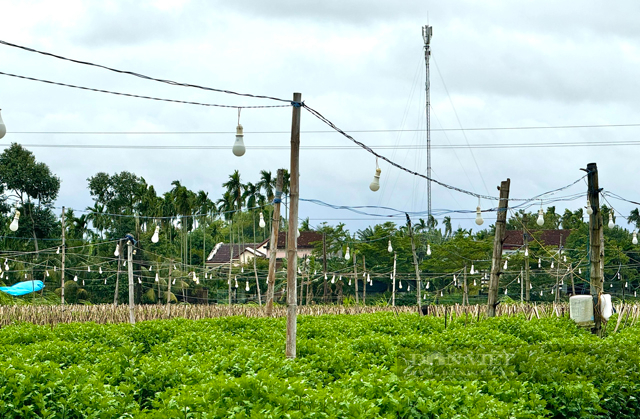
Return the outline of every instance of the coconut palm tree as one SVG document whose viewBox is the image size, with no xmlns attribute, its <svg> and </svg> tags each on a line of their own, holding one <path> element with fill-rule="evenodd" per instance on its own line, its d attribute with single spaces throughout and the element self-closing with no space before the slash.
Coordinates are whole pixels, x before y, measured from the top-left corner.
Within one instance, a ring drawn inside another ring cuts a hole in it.
<svg viewBox="0 0 640 419">
<path fill-rule="evenodd" d="M 233 209 L 239 211 L 242 209 L 244 202 L 243 197 L 246 185 L 242 184 L 240 174 L 238 170 L 235 170 L 233 174 L 229 176 L 229 180 L 221 185 L 226 188 L 229 197 L 233 199 L 234 205 Z"/>
<path fill-rule="evenodd" d="M 260 193 L 260 188 L 257 184 L 253 184 L 250 182 L 245 185 L 245 189 L 242 198 L 246 200 L 247 208 L 253 209 L 259 206 L 265 206 L 265 196 Z"/>
<path fill-rule="evenodd" d="M 276 182 L 276 178 L 273 177 L 271 171 L 262 170 L 260 173 L 260 181 L 256 185 L 260 190 L 264 191 L 264 194 L 269 202 L 273 201 L 275 195 Z"/>
</svg>

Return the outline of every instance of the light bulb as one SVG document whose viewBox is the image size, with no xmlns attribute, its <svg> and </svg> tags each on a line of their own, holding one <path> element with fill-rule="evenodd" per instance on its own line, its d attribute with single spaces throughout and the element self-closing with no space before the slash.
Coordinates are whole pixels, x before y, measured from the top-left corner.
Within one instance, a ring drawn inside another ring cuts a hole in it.
<svg viewBox="0 0 640 419">
<path fill-rule="evenodd" d="M 239 124 L 237 127 L 236 136 L 235 142 L 232 149 L 234 155 L 239 157 L 244 155 L 246 150 L 243 140 L 243 129 L 242 125 Z"/>
<path fill-rule="evenodd" d="M 554 263 L 552 260 L 551 265 L 551 266 L 549 267 L 554 268 Z"/>
<path fill-rule="evenodd" d="M 457 279 L 455 273 L 453 276 L 453 281 L 454 285 L 457 285 Z"/>
<path fill-rule="evenodd" d="M 528 246 L 525 250 L 524 256 L 525 255 L 527 258 L 529 255 Z"/>
<path fill-rule="evenodd" d="M 325 272 L 324 277 L 325 282 L 328 278 L 327 274 Z"/>
<path fill-rule="evenodd" d="M 246 292 L 250 291 L 250 287 L 248 279 L 246 282 L 245 291 L 248 291 Z"/>
<path fill-rule="evenodd" d="M 0 273 L 0 279 L 4 278 L 4 271 Z"/>
<path fill-rule="evenodd" d="M 157 272 L 155 275 L 155 282 L 159 282 L 159 276 Z"/>
<path fill-rule="evenodd" d="M 14 232 L 18 230 L 19 224 L 18 220 L 19 220 L 20 215 L 20 211 L 16 210 L 15 213 L 13 220 L 10 225 L 10 230 Z"/>
<path fill-rule="evenodd" d="M 392 245 L 390 239 L 388 242 L 388 249 L 387 249 L 389 253 L 392 253 L 393 251 Z"/>
<path fill-rule="evenodd" d="M 367 274 L 367 282 L 371 283 L 372 285 L 372 282 L 369 274 Z"/>
<path fill-rule="evenodd" d="M 152 242 L 154 243 L 158 243 L 159 239 L 159 234 L 160 226 L 156 225 L 154 234 L 153 235 L 151 239 Z"/>
<path fill-rule="evenodd" d="M 238 284 L 237 277 L 235 279 L 235 288 L 238 288 Z"/>
<path fill-rule="evenodd" d="M 142 282 L 139 276 L 138 279 L 138 283 L 141 284 L 142 284 Z M 106 280 L 105 278 L 105 282 L 106 284 Z"/>
<path fill-rule="evenodd" d="M 399 289 L 402 289 L 402 283 L 403 282 L 399 281 Z"/>
<path fill-rule="evenodd" d="M 429 289 L 430 287 L 430 282 L 428 281 L 426 285 L 426 289 Z"/>
<path fill-rule="evenodd" d="M 505 288 L 505 290 L 504 294 L 507 295 L 508 295 L 508 289 Z"/>
<path fill-rule="evenodd" d="M 475 274 L 474 266 L 472 263 L 471 267 L 470 272 L 471 275 Z"/>
<path fill-rule="evenodd" d="M 87 272 L 91 272 L 91 270 L 90 266 L 87 266 Z"/>
<path fill-rule="evenodd" d="M 149 271 L 153 271 L 153 266 L 151 265 L 150 264 Z"/>
<path fill-rule="evenodd" d="M 483 223 L 484 222 L 482 217 L 480 203 L 479 203 L 476 209 L 476 216 L 475 223 L 478 225 L 482 225 Z"/>
<path fill-rule="evenodd" d="M 51 276 L 49 274 L 49 272 L 47 269 L 46 273 L 46 277 L 47 277 Z"/>
<path fill-rule="evenodd" d="M 331 284 L 335 284 L 335 275 L 333 275 L 331 280 Z"/>
<path fill-rule="evenodd" d="M 430 244 L 427 245 L 427 250 L 426 254 L 429 256 L 431 255 L 431 251 Z"/>
<path fill-rule="evenodd" d="M 441 297 L 443 297 L 443 291 L 441 291 L 440 294 Z"/>
<path fill-rule="evenodd" d="M 340 275 L 338 280 L 341 281 L 342 281 L 342 277 Z"/>
<path fill-rule="evenodd" d="M 123 267 L 126 267 L 127 263 L 127 260 L 124 260 L 123 265 Z"/>
<path fill-rule="evenodd" d="M 517 282 L 519 285 L 520 283 L 520 277 L 518 277 Z"/>
<path fill-rule="evenodd" d="M 57 270 L 57 266 L 54 266 L 54 272 L 58 271 Z"/>
<path fill-rule="evenodd" d="M 378 191 L 380 187 L 380 183 L 379 181 L 381 172 L 381 168 L 377 168 L 372 182 L 371 182 L 369 187 L 371 191 Z"/>
<path fill-rule="evenodd" d="M 612 229 L 613 227 L 614 229 L 615 224 L 613 220 L 613 215 L 611 211 L 609 214 L 609 217 L 608 228 Z"/>
<path fill-rule="evenodd" d="M 410 285 L 408 285 L 407 290 L 409 293 L 410 291 Z"/>
<path fill-rule="evenodd" d="M 632 232 L 633 237 L 632 240 L 632 244 L 637 245 L 638 243 L 637 232 L 634 230 L 633 234 Z"/>
<path fill-rule="evenodd" d="M 175 285 L 176 280 L 175 277 L 172 281 L 172 285 Z"/>
<path fill-rule="evenodd" d="M 475 286 L 477 286 L 477 282 L 476 279 L 474 279 L 473 284 Z"/>
<path fill-rule="evenodd" d="M 244 273 L 244 267 L 241 267 L 241 273 Z M 195 276 L 195 273 L 194 274 Z"/>
<path fill-rule="evenodd" d="M 348 285 L 351 286 L 351 279 L 350 277 Z"/>
<path fill-rule="evenodd" d="M 506 270 L 508 266 L 508 261 L 506 258 L 504 264 L 503 269 L 504 269 Z"/>
<path fill-rule="evenodd" d="M 349 260 L 350 258 L 350 249 L 348 245 L 346 251 L 344 258 L 345 256 L 345 260 Z"/>
<path fill-rule="evenodd" d="M 538 214 L 537 222 L 538 226 L 542 226 L 544 223 L 544 212 L 542 208 L 540 208 Z"/>
<path fill-rule="evenodd" d="M 61 253 L 60 252 L 60 247 L 57 247 L 56 255 L 57 254 Z"/>
<path fill-rule="evenodd" d="M 74 281 L 77 282 L 78 280 L 78 278 L 76 274 L 74 277 Z"/>
<path fill-rule="evenodd" d="M 543 292 L 541 289 L 540 294 L 540 296 L 543 296 Z"/>
<path fill-rule="evenodd" d="M 83 278 L 82 282 L 82 286 L 85 286 L 85 281 Z"/>
<path fill-rule="evenodd" d="M 581 274 L 582 272 L 581 273 L 581 268 L 579 268 L 578 273 Z"/>
<path fill-rule="evenodd" d="M 266 227 L 266 223 L 264 219 L 263 213 L 261 212 L 260 211 L 259 218 L 259 226 L 260 228 L 264 228 Z"/>
<path fill-rule="evenodd" d="M 587 215 L 592 215 L 593 213 L 593 209 L 592 207 L 589 199 L 587 199 L 587 204 L 586 211 Z"/>
<path fill-rule="evenodd" d="M 538 263 L 538 268 L 541 268 L 541 258 L 539 258 Z"/>
<path fill-rule="evenodd" d="M 102 274 L 102 269 L 103 268 L 99 267 L 99 273 Z"/>
<path fill-rule="evenodd" d="M 0 139 L 1 139 L 5 136 L 6 132 L 6 127 L 2 119 L 1 114 L 0 116 Z"/>
<path fill-rule="evenodd" d="M 563 255 L 563 261 L 566 262 L 567 262 L 567 260 L 566 255 Z"/>
<path fill-rule="evenodd" d="M 115 252 L 114 250 L 114 255 L 115 257 L 119 257 L 120 253 L 119 249 L 119 245 L 116 245 Z"/>
<path fill-rule="evenodd" d="M 533 288 L 531 282 L 530 285 L 530 289 L 532 289 Z"/>
</svg>

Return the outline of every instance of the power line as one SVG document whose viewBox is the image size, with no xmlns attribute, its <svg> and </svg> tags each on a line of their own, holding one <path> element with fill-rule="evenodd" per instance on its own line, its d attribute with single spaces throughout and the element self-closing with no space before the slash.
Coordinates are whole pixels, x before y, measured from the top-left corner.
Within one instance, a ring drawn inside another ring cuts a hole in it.
<svg viewBox="0 0 640 419">
<path fill-rule="evenodd" d="M 291 103 L 291 100 L 262 95 L 256 95 L 245 93 L 241 93 L 222 89 L 218 89 L 204 86 L 178 82 L 170 80 L 156 78 L 130 71 L 120 70 L 102 65 L 84 61 L 77 60 L 61 56 L 46 52 L 0 40 L 0 44 L 47 56 L 80 64 L 104 69 L 121 74 L 130 75 L 144 79 L 163 83 L 176 86 L 189 87 L 204 90 L 252 98 L 273 100 L 282 102 Z"/>
<path fill-rule="evenodd" d="M 49 84 L 66 87 L 84 90 L 122 96 L 159 101 L 196 105 L 210 107 L 233 108 L 237 109 L 248 108 L 265 108 L 284 107 L 288 107 L 291 105 L 276 105 L 254 106 L 239 106 L 231 105 L 211 104 L 187 101 L 169 99 L 145 96 L 112 91 L 105 90 L 74 85 L 64 83 L 24 76 L 1 72 L 0 74 L 8 76 L 27 80 L 36 81 Z"/>
</svg>

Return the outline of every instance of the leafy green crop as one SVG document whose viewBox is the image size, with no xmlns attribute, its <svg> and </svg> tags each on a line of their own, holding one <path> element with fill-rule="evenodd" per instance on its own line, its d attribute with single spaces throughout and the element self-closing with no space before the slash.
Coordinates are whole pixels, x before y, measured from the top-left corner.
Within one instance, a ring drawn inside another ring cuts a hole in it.
<svg viewBox="0 0 640 419">
<path fill-rule="evenodd" d="M 456 319 L 445 331 L 442 319 L 406 314 L 381 313 L 352 316 L 299 317 L 296 360 L 284 358 L 285 319 L 232 317 L 193 321 L 179 319 L 128 324 L 62 324 L 54 328 L 23 324 L 0 329 L 0 417 L 5 418 L 357 418 L 640 418 L 640 327 L 630 327 L 601 341 L 566 319 L 548 318 L 530 321 L 520 317 L 501 317 L 468 324 Z M 465 360 L 457 365 L 425 363 L 400 367 L 404 358 L 427 360 L 433 353 Z M 491 355 L 508 354 L 505 363 L 476 364 L 474 360 Z"/>
</svg>

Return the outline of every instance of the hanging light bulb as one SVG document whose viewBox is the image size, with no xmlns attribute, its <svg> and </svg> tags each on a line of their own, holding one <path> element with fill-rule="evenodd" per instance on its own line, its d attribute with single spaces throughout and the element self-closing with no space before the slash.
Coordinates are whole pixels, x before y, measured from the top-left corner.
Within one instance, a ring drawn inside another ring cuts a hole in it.
<svg viewBox="0 0 640 419">
<path fill-rule="evenodd" d="M 551 266 L 549 267 L 554 268 L 554 260 L 553 262 L 552 260 L 551 265 Z"/>
<path fill-rule="evenodd" d="M 402 289 L 402 283 L 403 282 L 399 281 L 399 289 Z"/>
<path fill-rule="evenodd" d="M 318 274 L 317 273 L 317 270 L 314 270 L 314 275 Z"/>
<path fill-rule="evenodd" d="M 5 272 L 4 271 L 0 273 L 0 279 L 4 278 L 4 274 Z"/>
<path fill-rule="evenodd" d="M 151 239 L 152 242 L 154 243 L 158 243 L 159 239 L 159 235 L 160 227 L 159 225 L 156 225 L 154 233 Z"/>
<path fill-rule="evenodd" d="M 244 273 L 244 267 L 241 267 L 241 273 Z"/>
<path fill-rule="evenodd" d="M 540 294 L 540 296 L 543 296 L 543 292 L 541 289 Z"/>
<path fill-rule="evenodd" d="M 563 255 L 563 261 L 566 262 L 567 262 L 567 260 L 566 255 Z"/>
<path fill-rule="evenodd" d="M 347 247 L 344 258 L 346 259 L 344 260 L 349 260 L 350 258 L 350 249 L 348 245 Z"/>
<path fill-rule="evenodd" d="M 335 282 L 335 275 L 333 275 L 331 280 L 331 284 L 334 284 Z"/>
<path fill-rule="evenodd" d="M 142 282 L 139 276 L 138 279 L 138 283 L 141 284 L 142 284 Z M 106 283 L 106 278 L 105 280 L 105 285 Z"/>
<path fill-rule="evenodd" d="M 248 279 L 246 282 L 245 291 L 248 291 L 246 292 L 250 291 L 250 287 Z"/>
<path fill-rule="evenodd" d="M 117 244 L 115 249 L 114 254 L 115 257 L 119 257 L 120 254 L 119 245 Z"/>
<path fill-rule="evenodd" d="M 541 268 L 541 258 L 539 258 L 538 261 L 538 268 Z"/>
<path fill-rule="evenodd" d="M 612 229 L 613 227 L 614 229 L 615 224 L 613 220 L 613 211 L 609 212 L 609 215 L 608 228 Z"/>
<path fill-rule="evenodd" d="M 159 276 L 157 272 L 155 275 L 155 282 L 159 282 Z"/>
<path fill-rule="evenodd" d="M 586 210 L 587 215 L 592 215 L 593 213 L 593 209 L 591 205 L 590 201 L 587 197 L 587 201 Z"/>
<path fill-rule="evenodd" d="M 83 278 L 82 282 L 82 286 L 85 286 L 85 281 Z"/>
<path fill-rule="evenodd" d="M 431 251 L 430 244 L 427 245 L 427 250 L 426 254 L 429 256 L 431 255 Z"/>
<path fill-rule="evenodd" d="M 632 243 L 633 245 L 637 245 L 638 243 L 637 233 L 635 229 L 632 234 L 633 238 L 632 236 Z"/>
<path fill-rule="evenodd" d="M 530 289 L 532 289 L 533 288 L 531 282 L 530 285 Z"/>
<path fill-rule="evenodd" d="M 57 270 L 57 266 L 54 266 L 54 272 L 58 271 Z"/>
<path fill-rule="evenodd" d="M 260 212 L 259 215 L 259 226 L 260 228 L 264 228 L 266 227 L 266 223 L 264 219 L 264 216 L 262 212 Z"/>
<path fill-rule="evenodd" d="M 407 288 L 407 292 L 410 292 L 410 285 L 408 285 Z"/>
<path fill-rule="evenodd" d="M 60 252 L 60 248 L 58 245 L 56 253 L 57 254 L 61 253 Z"/>
<path fill-rule="evenodd" d="M 392 253 L 393 252 L 393 248 L 390 239 L 388 242 L 388 249 L 387 249 L 389 253 Z"/>
<path fill-rule="evenodd" d="M 342 281 L 342 277 L 340 275 L 338 280 L 341 281 Z"/>
<path fill-rule="evenodd" d="M 554 290 L 552 287 L 551 293 L 552 295 L 555 294 Z"/>
<path fill-rule="evenodd" d="M 78 278 L 76 274 L 74 277 L 74 281 L 77 282 L 78 280 Z"/>
<path fill-rule="evenodd" d="M 456 285 L 457 285 L 457 279 L 455 273 L 453 276 L 453 284 Z"/>
<path fill-rule="evenodd" d="M 525 248 L 525 254 L 524 252 L 525 257 L 528 257 L 529 255 L 528 247 Z"/>
<path fill-rule="evenodd" d="M 538 226 L 542 226 L 544 223 L 544 212 L 542 208 L 540 208 L 538 212 L 537 224 Z"/>
<path fill-rule="evenodd" d="M 517 283 L 520 284 L 520 277 L 517 278 Z"/>
<path fill-rule="evenodd" d="M 350 277 L 348 284 L 350 287 L 352 282 L 351 279 L 351 278 Z"/>
<path fill-rule="evenodd" d="M 426 289 L 429 289 L 430 287 L 430 282 L 428 281 L 426 285 Z"/>
<path fill-rule="evenodd" d="M 472 263 L 471 267 L 470 272 L 471 275 L 475 274 L 474 266 Z"/>
<path fill-rule="evenodd" d="M 473 284 L 475 286 L 477 286 L 477 282 L 476 279 L 474 279 Z"/>
<path fill-rule="evenodd" d="M 50 277 L 49 272 L 50 271 L 46 270 L 46 277 Z"/>
<path fill-rule="evenodd" d="M 10 225 L 10 230 L 14 232 L 18 230 L 19 226 L 19 222 L 18 221 L 20 216 L 20 212 L 19 210 L 15 210 L 15 212 L 13 220 Z"/>
<path fill-rule="evenodd" d="M 0 139 L 1 139 L 5 136 L 6 132 L 6 127 L 2 119 L 1 114 L 0 116 Z"/>
<path fill-rule="evenodd" d="M 506 287 L 505 290 L 504 294 L 507 295 L 508 295 L 508 290 Z"/>
<path fill-rule="evenodd" d="M 504 264 L 503 269 L 506 270 L 508 266 L 508 261 L 506 258 Z"/>
<path fill-rule="evenodd" d="M 441 291 L 440 294 L 441 297 L 443 297 L 443 291 Z"/>
<path fill-rule="evenodd" d="M 238 284 L 237 277 L 234 277 L 235 283 L 235 288 L 238 288 Z"/>
<path fill-rule="evenodd" d="M 379 183 L 381 173 L 381 169 L 377 166 L 376 171 L 373 180 L 370 184 L 369 186 L 370 190 L 375 192 L 379 190 L 380 188 L 380 181 Z"/>
<path fill-rule="evenodd" d="M 367 274 L 367 282 L 373 283 L 372 282 L 369 274 Z"/>
<path fill-rule="evenodd" d="M 478 198 L 478 205 L 476 209 L 476 216 L 475 223 L 478 225 L 482 225 L 484 221 L 483 220 L 481 212 L 480 198 Z"/>
<path fill-rule="evenodd" d="M 579 275 L 580 274 L 582 274 L 581 269 L 580 267 L 578 270 Z"/>
<path fill-rule="evenodd" d="M 427 294 L 423 295 L 423 300 L 426 300 L 426 295 Z"/>
<path fill-rule="evenodd" d="M 123 262 L 123 266 L 126 267 L 127 265 L 127 260 L 124 260 Z"/>
<path fill-rule="evenodd" d="M 102 269 L 103 268 L 99 267 L 99 274 L 102 274 Z"/>
<path fill-rule="evenodd" d="M 327 273 L 324 273 L 324 280 L 326 281 L 328 278 Z"/>
<path fill-rule="evenodd" d="M 238 124 L 236 132 L 236 136 L 234 145 L 233 146 L 232 151 L 234 155 L 239 157 L 244 155 L 246 150 L 243 140 L 243 129 L 242 125 Z M 240 114 L 240 109 L 239 107 L 238 111 Z"/>
<path fill-rule="evenodd" d="M 175 277 L 172 281 L 172 285 L 175 285 L 176 279 Z"/>
</svg>

